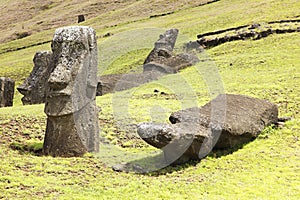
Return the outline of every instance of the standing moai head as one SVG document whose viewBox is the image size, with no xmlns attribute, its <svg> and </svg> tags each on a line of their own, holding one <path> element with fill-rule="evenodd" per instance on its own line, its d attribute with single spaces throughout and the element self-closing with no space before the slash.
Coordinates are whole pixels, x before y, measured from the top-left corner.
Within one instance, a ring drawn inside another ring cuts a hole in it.
<svg viewBox="0 0 300 200">
<path fill-rule="evenodd" d="M 54 37 L 52 43 L 52 47 L 53 55 L 52 60 L 53 69 L 47 81 L 46 90 L 46 94 L 45 113 L 48 115 L 46 132 L 43 150 L 46 155 L 70 157 L 68 156 L 82 156 L 86 151 L 97 152 L 99 149 L 98 131 L 99 133 L 98 122 L 98 111 L 95 100 L 97 84 L 97 47 L 95 31 L 91 28 L 83 26 L 68 27 L 60 28 L 55 31 Z"/>
<path fill-rule="evenodd" d="M 18 91 L 22 94 L 25 96 L 21 99 L 23 104 L 24 105 L 37 104 L 46 102 L 45 101 L 45 85 L 48 79 L 50 74 L 52 65 L 50 65 L 52 58 L 52 52 L 48 51 L 40 51 L 35 54 L 35 55 L 33 59 L 34 65 L 33 69 L 29 76 L 24 82 L 23 84 L 17 87 Z"/>
<path fill-rule="evenodd" d="M 13 106 L 13 102 L 14 92 L 15 83 L 14 80 L 10 79 L 11 78 L 0 77 L 0 107 L 6 107 Z"/>
<path fill-rule="evenodd" d="M 49 77 L 47 84 L 45 113 L 50 116 L 60 116 L 76 112 L 95 99 L 97 84 L 97 49 L 96 38 L 94 30 L 91 28 L 83 26 L 75 26 L 73 27 L 66 27 L 57 29 L 52 42 L 53 60 L 53 70 Z"/>
</svg>

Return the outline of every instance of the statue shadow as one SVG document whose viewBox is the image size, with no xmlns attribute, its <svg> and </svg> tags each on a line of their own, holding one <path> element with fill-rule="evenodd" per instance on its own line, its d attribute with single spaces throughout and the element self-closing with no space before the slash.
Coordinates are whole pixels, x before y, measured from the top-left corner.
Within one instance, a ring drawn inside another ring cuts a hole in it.
<svg viewBox="0 0 300 200">
<path fill-rule="evenodd" d="M 213 149 L 208 155 L 201 159 L 197 160 L 190 160 L 181 164 L 177 164 L 167 163 L 165 160 L 163 153 L 153 156 L 139 159 L 126 163 L 119 164 L 115 165 L 112 167 L 114 171 L 121 172 L 134 173 L 141 174 L 147 176 L 159 176 L 169 174 L 183 170 L 192 167 L 194 167 L 200 163 L 202 159 L 204 159 L 208 157 L 211 158 L 218 158 L 226 156 L 238 151 L 238 150 L 242 148 L 253 140 L 249 141 L 240 145 L 237 145 L 231 148 L 223 149 Z"/>
</svg>

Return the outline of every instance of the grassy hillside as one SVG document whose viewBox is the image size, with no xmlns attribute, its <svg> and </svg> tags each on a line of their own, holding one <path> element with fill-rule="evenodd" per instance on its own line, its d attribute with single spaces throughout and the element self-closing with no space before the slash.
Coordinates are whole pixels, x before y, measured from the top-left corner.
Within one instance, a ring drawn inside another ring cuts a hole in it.
<svg viewBox="0 0 300 200">
<path fill-rule="evenodd" d="M 199 65 L 182 70 L 179 74 L 169 75 L 157 81 L 126 91 L 97 97 L 97 105 L 103 109 L 99 114 L 101 135 L 114 146 L 101 146 L 100 154 L 88 154 L 81 158 L 53 158 L 40 155 L 46 125 L 43 111 L 44 105 L 21 106 L 21 95 L 16 92 L 14 107 L 0 109 L 0 198 L 7 199 L 172 199 L 300 199 L 300 119 L 300 85 L 300 37 L 299 33 L 275 34 L 259 40 L 248 40 L 231 42 L 209 49 L 198 55 L 203 61 Z M 125 1 L 90 1 L 82 3 L 74 0 L 64 1 L 17 1 L 9 0 L 0 2 L 0 8 L 6 19 L 0 22 L 4 27 L 1 33 L 0 56 L 0 76 L 13 77 L 18 85 L 27 77 L 33 67 L 32 58 L 36 51 L 50 49 L 50 42 L 55 27 L 75 24 L 79 13 L 86 13 L 88 20 L 82 24 L 97 29 L 99 52 L 99 74 L 124 73 L 139 66 L 152 47 L 153 43 L 164 30 L 171 27 L 179 28 L 181 36 L 175 51 L 181 51 L 180 43 L 195 40 L 197 34 L 249 24 L 287 19 L 299 19 L 299 1 L 293 0 L 276 1 L 272 0 L 261 1 L 257 0 L 221 0 L 210 4 L 198 6 L 208 1 Z M 294 118 L 283 127 L 269 127 L 255 140 L 238 149 L 213 152 L 199 163 L 191 162 L 179 167 L 171 167 L 147 174 L 119 173 L 112 171 L 111 166 L 119 162 L 134 160 L 139 157 L 153 155 L 156 150 L 146 144 L 124 125 L 148 121 L 166 121 L 171 112 L 196 105 L 203 105 L 211 99 L 213 90 L 223 90 L 228 93 L 242 94 L 270 100 L 278 105 L 281 116 L 289 116 Z M 32 35 L 14 41 L 13 33 L 22 31 L 22 26 Z M 15 17 L 16 7 L 22 7 L 22 16 Z M 154 89 L 164 91 L 165 95 L 153 93 Z M 216 80 L 223 84 L 214 86 L 211 80 Z M 102 37 L 107 33 L 111 33 L 111 37 Z M 163 16 L 156 16 L 164 13 L 170 13 Z M 33 10 L 37 11 L 35 15 L 31 14 Z M 35 45 L 42 42 L 47 42 L 41 45 Z M 216 70 L 212 78 L 212 70 Z M 42 19 L 43 23 L 37 23 Z M 31 46 L 24 49 L 16 49 Z"/>
</svg>

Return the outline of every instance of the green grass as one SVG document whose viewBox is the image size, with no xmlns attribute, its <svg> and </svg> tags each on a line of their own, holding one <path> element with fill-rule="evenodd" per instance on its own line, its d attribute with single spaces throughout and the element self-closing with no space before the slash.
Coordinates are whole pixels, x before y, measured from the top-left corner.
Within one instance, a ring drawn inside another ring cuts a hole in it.
<svg viewBox="0 0 300 200">
<path fill-rule="evenodd" d="M 275 35 L 256 41 L 249 40 L 226 43 L 208 50 L 203 54 L 198 55 L 203 59 L 212 59 L 196 66 L 185 69 L 178 74 L 164 76 L 160 80 L 129 90 L 97 97 L 97 104 L 102 109 L 99 114 L 101 133 L 113 146 L 101 145 L 99 154 L 88 154 L 81 158 L 55 158 L 38 155 L 44 137 L 46 116 L 43 111 L 44 105 L 21 106 L 20 99 L 22 95 L 16 94 L 14 107 L 0 109 L 0 198 L 9 199 L 186 199 L 300 199 L 300 193 L 300 122 L 299 118 L 300 102 L 300 65 L 299 61 L 300 49 L 300 33 L 291 34 Z M 127 127 L 121 126 L 117 123 L 129 124 L 150 121 L 166 122 L 170 113 L 177 110 L 206 104 L 217 92 L 222 90 L 222 85 L 227 93 L 243 94 L 268 100 L 277 104 L 279 108 L 280 116 L 289 116 L 294 118 L 282 128 L 269 127 L 255 140 L 238 149 L 213 152 L 199 162 L 192 162 L 176 167 L 170 167 L 146 174 L 120 173 L 112 171 L 111 166 L 122 161 L 130 161 L 143 157 L 152 155 L 157 151 L 135 136 L 137 135 Z M 230 1 L 222 0 L 214 4 L 180 11 L 164 17 L 147 19 L 100 30 L 100 34 L 108 32 L 114 33 L 114 36 L 99 39 L 98 43 L 104 53 L 99 55 L 100 64 L 98 73 L 103 74 L 128 72 L 140 65 L 158 37 L 161 28 L 178 27 L 184 36 L 180 41 L 185 41 L 190 38 L 195 39 L 196 34 L 257 22 L 291 18 L 297 15 L 298 1 L 289 0 L 281 1 Z M 43 45 L 0 55 L 0 76 L 12 76 L 19 85 L 28 74 L 33 66 L 32 59 L 35 51 L 50 49 L 50 44 Z M 143 37 L 143 31 L 136 31 L 136 35 L 128 34 L 137 27 L 152 27 L 152 34 Z M 113 47 L 112 45 L 122 44 L 128 36 L 127 45 Z M 154 94 L 154 89 L 165 92 L 167 94 Z M 25 39 L 16 45 L 27 45 Z M 96 19 L 86 23 L 96 24 Z M 134 46 L 134 41 L 139 41 L 138 45 Z M 176 49 L 180 52 L 180 43 Z"/>
</svg>

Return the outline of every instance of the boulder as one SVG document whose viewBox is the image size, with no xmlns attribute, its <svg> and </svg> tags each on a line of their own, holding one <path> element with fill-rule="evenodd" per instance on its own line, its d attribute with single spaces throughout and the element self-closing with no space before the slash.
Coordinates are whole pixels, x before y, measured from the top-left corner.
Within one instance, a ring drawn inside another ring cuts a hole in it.
<svg viewBox="0 0 300 200">
<path fill-rule="evenodd" d="M 13 106 L 13 102 L 14 92 L 15 82 L 11 78 L 1 77 L 0 78 L 0 107 L 8 107 Z"/>
<path fill-rule="evenodd" d="M 29 76 L 24 82 L 23 84 L 17 87 L 17 89 L 20 93 L 24 95 L 22 99 L 21 98 L 23 105 L 37 104 L 44 103 L 45 101 L 45 86 L 50 74 L 53 69 L 52 65 L 50 64 L 52 60 L 52 52 L 50 51 L 40 51 L 35 54 L 33 61 L 34 65 L 33 69 Z"/>
<path fill-rule="evenodd" d="M 97 43 L 95 31 L 92 28 L 84 26 L 61 27 L 55 31 L 54 37 L 51 45 L 53 53 L 53 69 L 46 83 L 46 101 L 44 110 L 47 116 L 47 125 L 43 148 L 44 154 L 54 156 L 70 157 L 73 156 L 81 156 L 87 152 L 99 152 L 99 146 L 98 110 L 95 99 L 96 97 L 98 59 L 97 52 Z"/>
<path fill-rule="evenodd" d="M 170 117 L 171 124 L 143 123 L 138 125 L 138 133 L 143 140 L 155 147 L 163 150 L 166 161 L 172 164 L 181 164 L 190 160 L 198 160 L 206 156 L 213 148 L 218 149 L 230 148 L 242 145 L 256 138 L 265 127 L 277 122 L 278 118 L 278 109 L 276 105 L 265 100 L 258 99 L 241 95 L 224 94 L 219 96 L 200 108 L 196 107 L 172 113 Z"/>
</svg>

